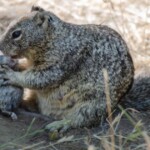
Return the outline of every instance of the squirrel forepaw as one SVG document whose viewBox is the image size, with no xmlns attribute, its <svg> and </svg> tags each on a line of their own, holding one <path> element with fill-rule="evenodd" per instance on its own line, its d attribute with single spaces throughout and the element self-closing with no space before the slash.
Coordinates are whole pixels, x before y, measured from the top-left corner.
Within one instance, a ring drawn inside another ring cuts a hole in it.
<svg viewBox="0 0 150 150">
<path fill-rule="evenodd" d="M 12 85 L 12 82 L 11 81 L 7 79 L 6 81 L 6 79 L 4 80 L 2 81 L 4 82 L 0 82 L 0 85 L 3 86 Z M 1 79 L 1 74 L 0 77 Z"/>
</svg>

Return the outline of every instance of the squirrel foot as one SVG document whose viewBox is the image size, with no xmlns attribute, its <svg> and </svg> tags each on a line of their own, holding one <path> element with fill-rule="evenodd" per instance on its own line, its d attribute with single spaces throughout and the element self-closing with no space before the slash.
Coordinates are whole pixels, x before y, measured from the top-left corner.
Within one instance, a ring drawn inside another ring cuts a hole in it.
<svg viewBox="0 0 150 150">
<path fill-rule="evenodd" d="M 44 128 L 47 130 L 51 132 L 56 131 L 57 131 L 61 133 L 65 132 L 69 129 L 71 128 L 71 120 L 68 120 L 64 119 L 59 121 L 54 121 L 54 122 L 49 124 Z"/>
<path fill-rule="evenodd" d="M 63 134 L 64 132 L 68 131 L 71 127 L 71 120 L 69 120 L 63 119 L 65 120 L 55 121 L 52 123 L 48 124 L 45 128 L 46 131 L 49 131 L 49 136 L 50 140 L 56 140 L 60 138 Z"/>
</svg>

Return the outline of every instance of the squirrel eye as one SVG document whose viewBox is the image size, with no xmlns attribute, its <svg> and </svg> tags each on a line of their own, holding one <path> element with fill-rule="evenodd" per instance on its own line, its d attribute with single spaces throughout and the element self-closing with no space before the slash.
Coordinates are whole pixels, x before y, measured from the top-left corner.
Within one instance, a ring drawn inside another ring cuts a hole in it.
<svg viewBox="0 0 150 150">
<path fill-rule="evenodd" d="M 13 39 L 18 38 L 21 34 L 21 30 L 16 30 L 18 31 L 14 31 L 12 34 L 12 37 Z"/>
</svg>

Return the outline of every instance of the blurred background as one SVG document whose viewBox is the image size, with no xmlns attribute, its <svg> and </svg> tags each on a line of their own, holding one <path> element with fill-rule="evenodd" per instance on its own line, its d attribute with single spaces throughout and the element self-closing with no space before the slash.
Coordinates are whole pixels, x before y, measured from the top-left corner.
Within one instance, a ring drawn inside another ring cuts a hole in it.
<svg viewBox="0 0 150 150">
<path fill-rule="evenodd" d="M 0 29 L 2 34 L 4 28 L 8 25 L 10 21 L 16 18 L 29 12 L 33 5 L 37 5 L 42 7 L 47 10 L 51 11 L 57 15 L 62 19 L 68 22 L 79 24 L 104 24 L 109 26 L 113 28 L 119 32 L 123 37 L 126 40 L 134 61 L 136 69 L 147 66 L 150 67 L 150 0 L 67 0 L 10 0 L 0 0 Z"/>
</svg>

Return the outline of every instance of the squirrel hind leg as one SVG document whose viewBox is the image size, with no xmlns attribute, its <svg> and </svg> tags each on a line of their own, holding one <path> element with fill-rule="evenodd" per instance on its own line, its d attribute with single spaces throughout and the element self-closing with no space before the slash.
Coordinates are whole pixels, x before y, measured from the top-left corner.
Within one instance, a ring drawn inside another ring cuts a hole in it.
<svg viewBox="0 0 150 150">
<path fill-rule="evenodd" d="M 95 100 L 91 102 L 85 102 L 87 103 L 77 105 L 72 111 L 72 113 L 69 113 L 67 117 L 71 119 L 71 123 L 73 128 L 82 127 L 86 126 L 87 127 L 92 127 L 98 125 L 104 121 L 104 118 L 106 118 L 106 104 L 101 103 L 101 104 L 97 101 Z"/>
<path fill-rule="evenodd" d="M 97 125 L 101 123 L 99 122 L 103 122 L 106 115 L 106 113 L 104 113 L 106 109 L 105 104 L 102 107 L 102 103 L 100 106 L 100 103 L 98 101 L 94 100 L 93 102 L 88 101 L 86 102 L 77 104 L 71 111 L 69 111 L 68 115 L 65 116 L 63 120 L 58 121 L 54 121 L 54 122 L 47 125 L 45 129 L 51 131 L 49 132 L 57 131 L 61 133 L 65 132 L 72 128 L 78 128 L 86 126 L 87 127 L 92 127 Z"/>
</svg>

